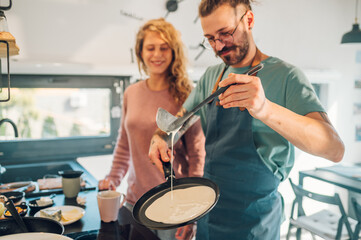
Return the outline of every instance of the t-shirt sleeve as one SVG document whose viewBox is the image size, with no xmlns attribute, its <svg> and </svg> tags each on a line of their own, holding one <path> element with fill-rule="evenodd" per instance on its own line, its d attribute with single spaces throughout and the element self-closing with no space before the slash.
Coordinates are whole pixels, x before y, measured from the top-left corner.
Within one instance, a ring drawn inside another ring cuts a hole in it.
<svg viewBox="0 0 361 240">
<path fill-rule="evenodd" d="M 197 84 L 196 86 L 191 92 L 184 103 L 183 106 L 187 111 L 189 111 L 191 110 L 200 103 L 200 99 L 202 87 L 200 86 L 202 86 L 201 79 Z"/>
<path fill-rule="evenodd" d="M 292 111 L 301 115 L 305 115 L 311 112 L 325 112 L 325 110 L 316 94 L 312 85 L 308 80 L 304 73 L 298 68 L 293 68 L 288 76 L 287 82 L 286 99 L 286 107 Z"/>
<path fill-rule="evenodd" d="M 220 64 L 210 67 L 208 67 L 205 72 L 197 83 L 196 87 L 194 88 L 183 105 L 183 106 L 188 112 L 190 111 L 196 106 L 209 96 L 212 92 L 212 90 L 217 79 L 219 75 L 223 69 L 225 65 L 224 64 Z M 200 116 L 201 120 L 201 124 L 203 129 L 203 131 L 205 131 L 207 110 L 206 106 L 204 106 L 195 114 Z"/>
<path fill-rule="evenodd" d="M 195 88 L 193 89 L 183 105 L 183 106 L 187 111 L 188 112 L 192 110 L 193 109 L 208 96 L 209 88 L 208 84 L 210 83 L 205 80 L 209 79 L 209 74 L 207 70 L 202 76 L 200 80 L 197 83 Z M 205 131 L 206 123 L 206 110 L 205 106 L 198 111 L 194 114 L 200 116 L 202 128 L 204 132 Z"/>
</svg>

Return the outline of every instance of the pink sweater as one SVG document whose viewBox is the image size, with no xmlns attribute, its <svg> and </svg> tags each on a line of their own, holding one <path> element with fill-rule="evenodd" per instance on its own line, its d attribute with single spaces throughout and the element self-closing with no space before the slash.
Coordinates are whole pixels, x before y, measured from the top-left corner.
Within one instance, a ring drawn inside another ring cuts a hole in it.
<svg viewBox="0 0 361 240">
<path fill-rule="evenodd" d="M 127 202 L 134 204 L 145 192 L 158 185 L 165 182 L 164 176 L 149 160 L 148 154 L 151 138 L 157 128 L 156 121 L 156 113 L 159 106 L 175 115 L 181 107 L 175 104 L 173 99 L 167 90 L 157 91 L 151 91 L 144 80 L 131 85 L 127 88 L 124 94 L 121 125 L 116 146 L 114 150 L 114 157 L 111 170 L 108 176 L 118 186 L 127 172 L 129 172 L 128 181 L 128 187 L 126 197 Z M 199 119 L 184 135 L 177 143 L 174 147 L 176 154 L 174 160 L 174 169 L 176 178 L 192 176 L 202 176 L 203 172 L 205 153 L 204 145 L 205 140 Z"/>
</svg>

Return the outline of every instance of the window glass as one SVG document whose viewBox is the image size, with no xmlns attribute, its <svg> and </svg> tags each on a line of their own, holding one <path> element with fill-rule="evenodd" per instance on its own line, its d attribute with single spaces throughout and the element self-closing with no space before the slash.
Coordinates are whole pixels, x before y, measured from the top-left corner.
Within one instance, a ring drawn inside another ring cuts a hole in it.
<svg viewBox="0 0 361 240">
<path fill-rule="evenodd" d="M 329 88 L 328 84 L 322 83 L 312 83 L 314 90 L 320 101 L 326 110 L 328 109 L 328 86 Z"/>
<path fill-rule="evenodd" d="M 110 134 L 110 115 L 111 93 L 110 89 L 90 88 L 12 88 L 11 91 L 12 96 L 11 101 L 2 103 L 0 107 L 0 119 L 8 119 L 0 125 L 0 140 L 10 140 L 15 138 L 15 133 L 11 120 L 17 128 L 19 139 L 37 139 L 88 136 L 106 136 Z"/>
</svg>

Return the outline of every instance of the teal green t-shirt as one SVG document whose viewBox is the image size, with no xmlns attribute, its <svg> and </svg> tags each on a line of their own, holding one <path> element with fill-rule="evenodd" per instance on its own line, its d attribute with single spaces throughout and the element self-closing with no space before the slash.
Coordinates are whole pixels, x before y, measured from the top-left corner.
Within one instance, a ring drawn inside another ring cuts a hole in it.
<svg viewBox="0 0 361 240">
<path fill-rule="evenodd" d="M 305 115 L 311 112 L 325 112 L 325 111 L 311 85 L 301 70 L 275 57 L 270 57 L 263 61 L 264 67 L 257 75 L 261 80 L 265 93 L 267 99 L 296 113 L 301 115 Z M 259 120 L 253 118 L 252 126 L 255 146 L 259 155 L 265 164 L 281 181 L 286 179 L 294 164 L 294 148 L 292 144 L 280 135 Z M 195 87 L 187 99 L 183 106 L 188 112 L 192 109 L 199 103 L 211 94 L 214 85 L 226 64 L 222 63 L 208 68 Z M 222 80 L 227 77 L 229 73 L 244 73 L 250 67 L 238 68 L 229 67 L 224 74 Z M 199 109 L 203 130 L 205 130 L 206 124 L 206 107 Z"/>
</svg>

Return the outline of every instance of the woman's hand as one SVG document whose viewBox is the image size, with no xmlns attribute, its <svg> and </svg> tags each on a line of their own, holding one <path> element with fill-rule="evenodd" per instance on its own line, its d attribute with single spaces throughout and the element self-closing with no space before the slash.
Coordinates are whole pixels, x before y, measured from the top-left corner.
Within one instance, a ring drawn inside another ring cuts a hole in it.
<svg viewBox="0 0 361 240">
<path fill-rule="evenodd" d="M 104 179 L 99 181 L 98 185 L 98 189 L 101 191 L 102 190 L 116 190 L 116 187 L 113 181 L 108 178 L 106 178 Z"/>
<path fill-rule="evenodd" d="M 163 168 L 162 161 L 165 162 L 169 162 L 171 158 L 171 149 L 169 149 L 168 145 L 164 138 L 156 133 L 152 138 L 151 141 L 149 152 L 149 156 L 151 163 L 157 167 L 159 171 L 163 173 Z"/>
<path fill-rule="evenodd" d="M 190 240 L 195 236 L 196 230 L 196 224 L 194 223 L 192 224 L 191 224 L 181 227 L 178 228 L 176 233 L 175 235 L 176 239 L 181 240 Z"/>
</svg>

